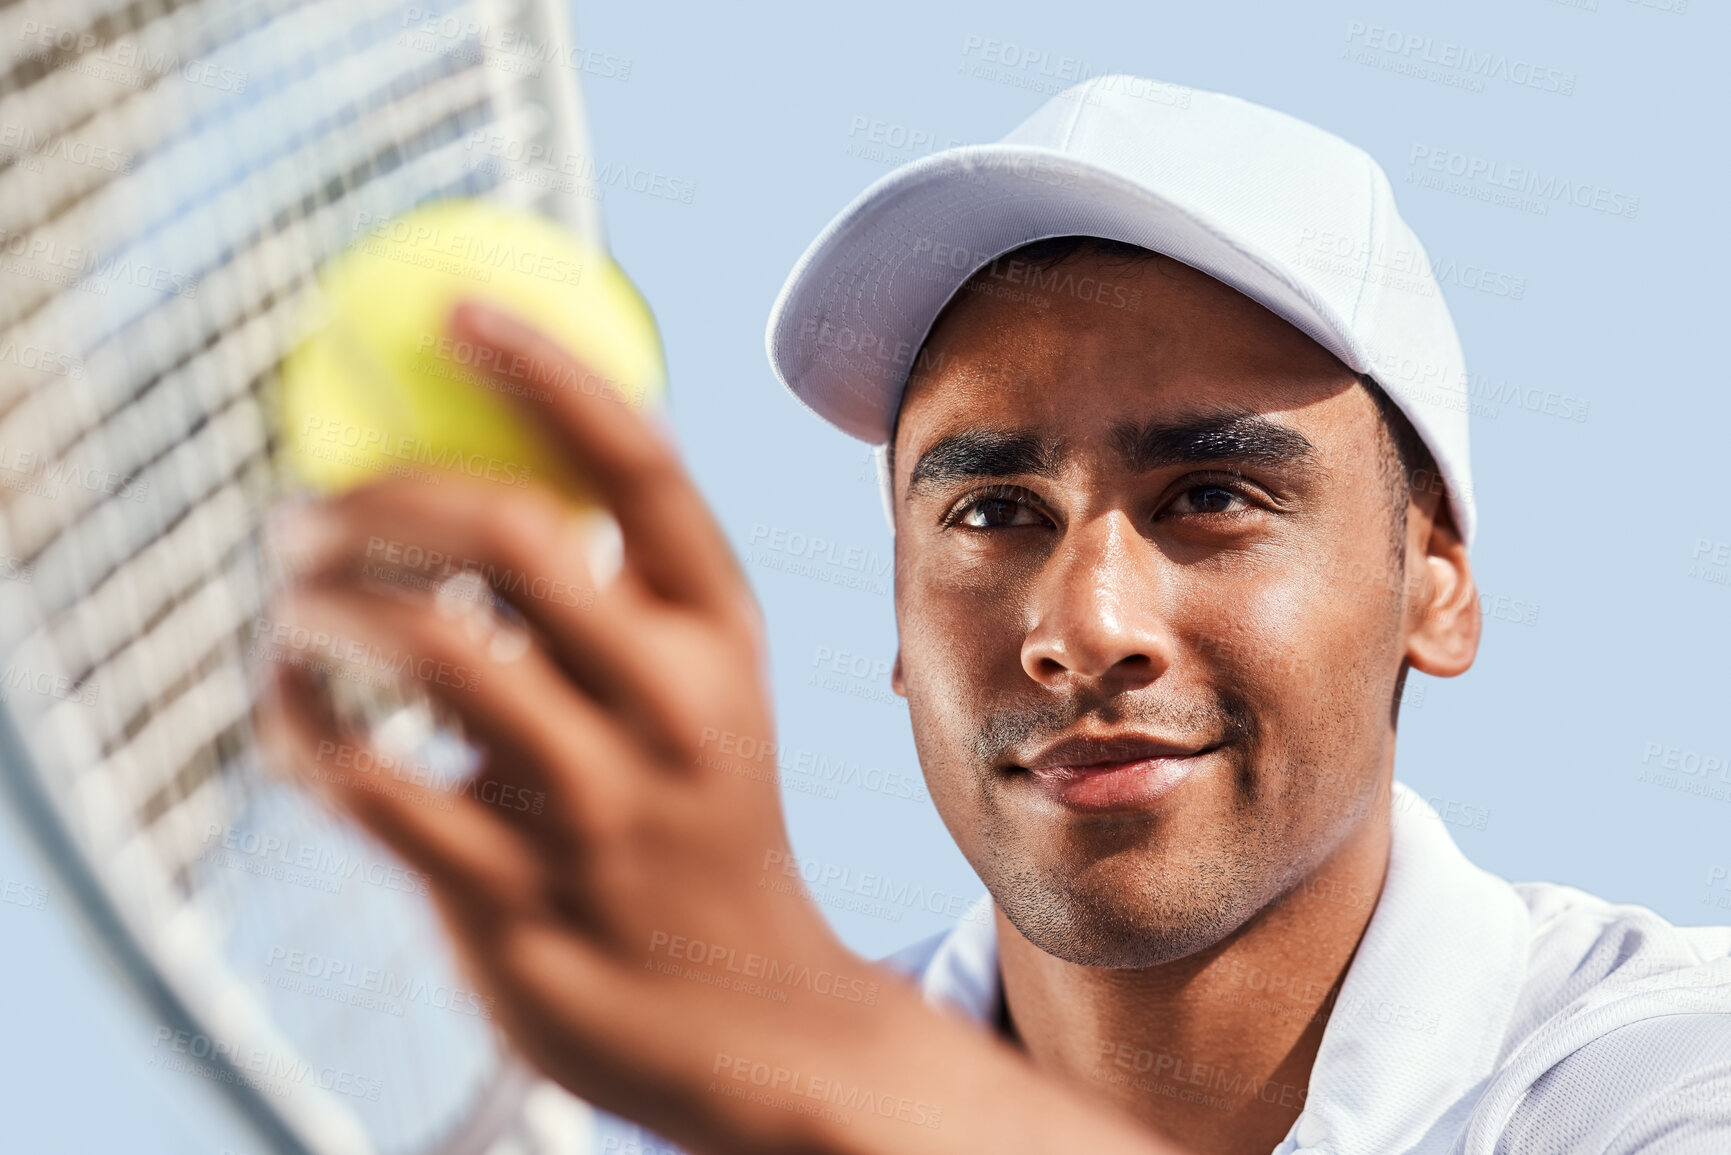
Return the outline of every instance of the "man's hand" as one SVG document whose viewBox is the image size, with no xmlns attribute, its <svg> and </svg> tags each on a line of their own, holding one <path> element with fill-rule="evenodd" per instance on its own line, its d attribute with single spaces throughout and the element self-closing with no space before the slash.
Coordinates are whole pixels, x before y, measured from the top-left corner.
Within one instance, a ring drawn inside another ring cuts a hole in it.
<svg viewBox="0 0 1731 1155">
<path fill-rule="evenodd" d="M 485 757 L 476 782 L 455 793 L 396 781 L 388 793 L 320 774 L 320 751 L 369 741 L 336 719 L 322 690 L 297 666 L 280 667 L 259 713 L 266 746 L 427 876 L 461 961 L 518 1048 L 546 1074 L 600 1107 L 639 1119 L 696 1152 L 1050 1150 L 1042 1136 L 1085 1139 L 1099 1151 L 1151 1150 L 1126 1122 L 1100 1118 L 985 1036 L 923 1006 L 910 986 L 847 952 L 804 893 L 773 885 L 791 854 L 779 804 L 761 616 L 724 537 L 662 434 L 620 400 L 566 389 L 531 413 L 538 429 L 581 467 L 612 516 L 578 512 L 552 492 L 464 481 L 382 481 L 290 515 L 279 541 L 299 577 L 273 613 L 327 641 L 334 657 L 382 656 L 455 716 Z M 509 317 L 466 305 L 452 319 L 457 337 L 500 351 L 493 363 L 576 368 L 569 353 Z"/>
</svg>

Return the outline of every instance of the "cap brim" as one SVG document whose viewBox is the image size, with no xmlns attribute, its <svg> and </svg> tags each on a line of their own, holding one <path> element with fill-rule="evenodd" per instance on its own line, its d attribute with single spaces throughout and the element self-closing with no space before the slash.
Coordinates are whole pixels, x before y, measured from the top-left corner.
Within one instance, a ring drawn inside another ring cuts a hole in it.
<svg viewBox="0 0 1731 1155">
<path fill-rule="evenodd" d="M 1368 371 L 1367 357 L 1350 336 L 1351 328 L 1308 288 L 1291 280 L 1276 261 L 1242 247 L 1213 227 L 1204 215 L 1095 165 L 1045 147 L 995 144 L 950 149 L 905 166 L 870 186 L 813 242 L 789 276 L 772 310 L 767 333 L 768 356 L 783 384 L 809 408 L 850 435 L 874 444 L 887 442 L 901 393 L 916 355 L 945 305 L 976 271 L 1020 245 L 1055 236 L 1088 235 L 1139 245 L 1189 264 L 1253 298 L 1320 343 L 1356 373 Z"/>
</svg>

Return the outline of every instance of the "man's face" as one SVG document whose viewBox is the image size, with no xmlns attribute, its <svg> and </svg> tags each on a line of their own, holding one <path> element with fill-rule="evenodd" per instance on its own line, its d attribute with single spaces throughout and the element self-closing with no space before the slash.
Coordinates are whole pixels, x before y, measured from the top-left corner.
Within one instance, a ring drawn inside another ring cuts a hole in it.
<svg viewBox="0 0 1731 1155">
<path fill-rule="evenodd" d="M 1392 764 L 1394 702 L 1412 620 L 1397 533 L 1390 446 L 1372 399 L 1343 365 L 1305 335 L 1239 293 L 1169 258 L 1131 262 L 1084 252 L 1061 264 L 1059 274 L 1141 290 L 1136 309 L 1113 307 L 1096 294 L 963 292 L 934 331 L 903 403 L 896 443 L 898 690 L 907 694 L 918 752 L 940 815 L 1012 924 L 1046 953 L 1087 966 L 1153 966 L 1214 944 L 1299 882 L 1360 825 Z"/>
</svg>

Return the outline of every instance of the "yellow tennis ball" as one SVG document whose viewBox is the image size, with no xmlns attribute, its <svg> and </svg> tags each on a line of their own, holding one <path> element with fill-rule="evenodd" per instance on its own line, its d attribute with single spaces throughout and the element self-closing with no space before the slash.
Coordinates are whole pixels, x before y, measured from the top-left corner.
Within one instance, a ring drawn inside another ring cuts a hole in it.
<svg viewBox="0 0 1731 1155">
<path fill-rule="evenodd" d="M 545 481 L 580 503 L 590 501 L 579 462 L 564 460 L 535 429 L 535 406 L 564 391 L 606 396 L 635 407 L 653 409 L 665 401 L 665 366 L 657 328 L 644 299 L 608 255 L 547 218 L 481 201 L 451 199 L 369 225 L 354 245 L 322 270 L 300 343 L 284 362 L 278 387 L 283 451 L 289 471 L 308 487 L 326 494 L 389 476 L 438 482 L 454 474 L 516 487 Z M 462 299 L 477 300 L 513 313 L 571 351 L 588 372 L 561 364 L 494 363 L 493 351 L 453 338 L 446 329 L 452 309 Z"/>
</svg>

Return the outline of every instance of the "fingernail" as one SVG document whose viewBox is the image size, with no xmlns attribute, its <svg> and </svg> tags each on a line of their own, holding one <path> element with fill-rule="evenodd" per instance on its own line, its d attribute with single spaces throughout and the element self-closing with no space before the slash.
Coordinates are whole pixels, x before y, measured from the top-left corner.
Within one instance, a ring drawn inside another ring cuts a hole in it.
<svg viewBox="0 0 1731 1155">
<path fill-rule="evenodd" d="M 485 619 L 490 616 L 491 591 L 484 577 L 476 571 L 464 570 L 442 581 L 436 589 L 434 601 L 436 610 L 444 617 L 455 620 Z"/>
<path fill-rule="evenodd" d="M 490 343 L 498 343 L 509 338 L 509 318 L 499 310 L 478 300 L 465 299 L 458 302 L 453 310 L 451 321 L 468 329 L 476 336 Z"/>
<path fill-rule="evenodd" d="M 436 592 L 434 602 L 438 613 L 461 624 L 469 641 L 486 644 L 489 659 L 501 664 L 513 663 L 529 651 L 531 641 L 528 631 L 520 624 L 521 618 L 508 603 L 497 597 L 485 579 L 476 571 L 465 571 L 442 582 Z"/>
<path fill-rule="evenodd" d="M 490 660 L 499 664 L 509 664 L 522 658 L 531 648 L 532 640 L 527 632 L 521 628 L 501 627 L 492 634 L 487 643 L 487 653 Z"/>
<path fill-rule="evenodd" d="M 599 593 L 615 582 L 623 567 L 624 553 L 623 537 L 618 523 L 610 513 L 599 509 L 585 509 L 572 516 L 568 529 L 585 561 L 592 584 Z"/>
<path fill-rule="evenodd" d="M 272 510 L 266 525 L 267 540 L 289 574 L 297 576 L 317 568 L 336 551 L 341 542 L 342 530 L 337 519 L 322 501 L 297 501 L 280 504 Z"/>
</svg>

